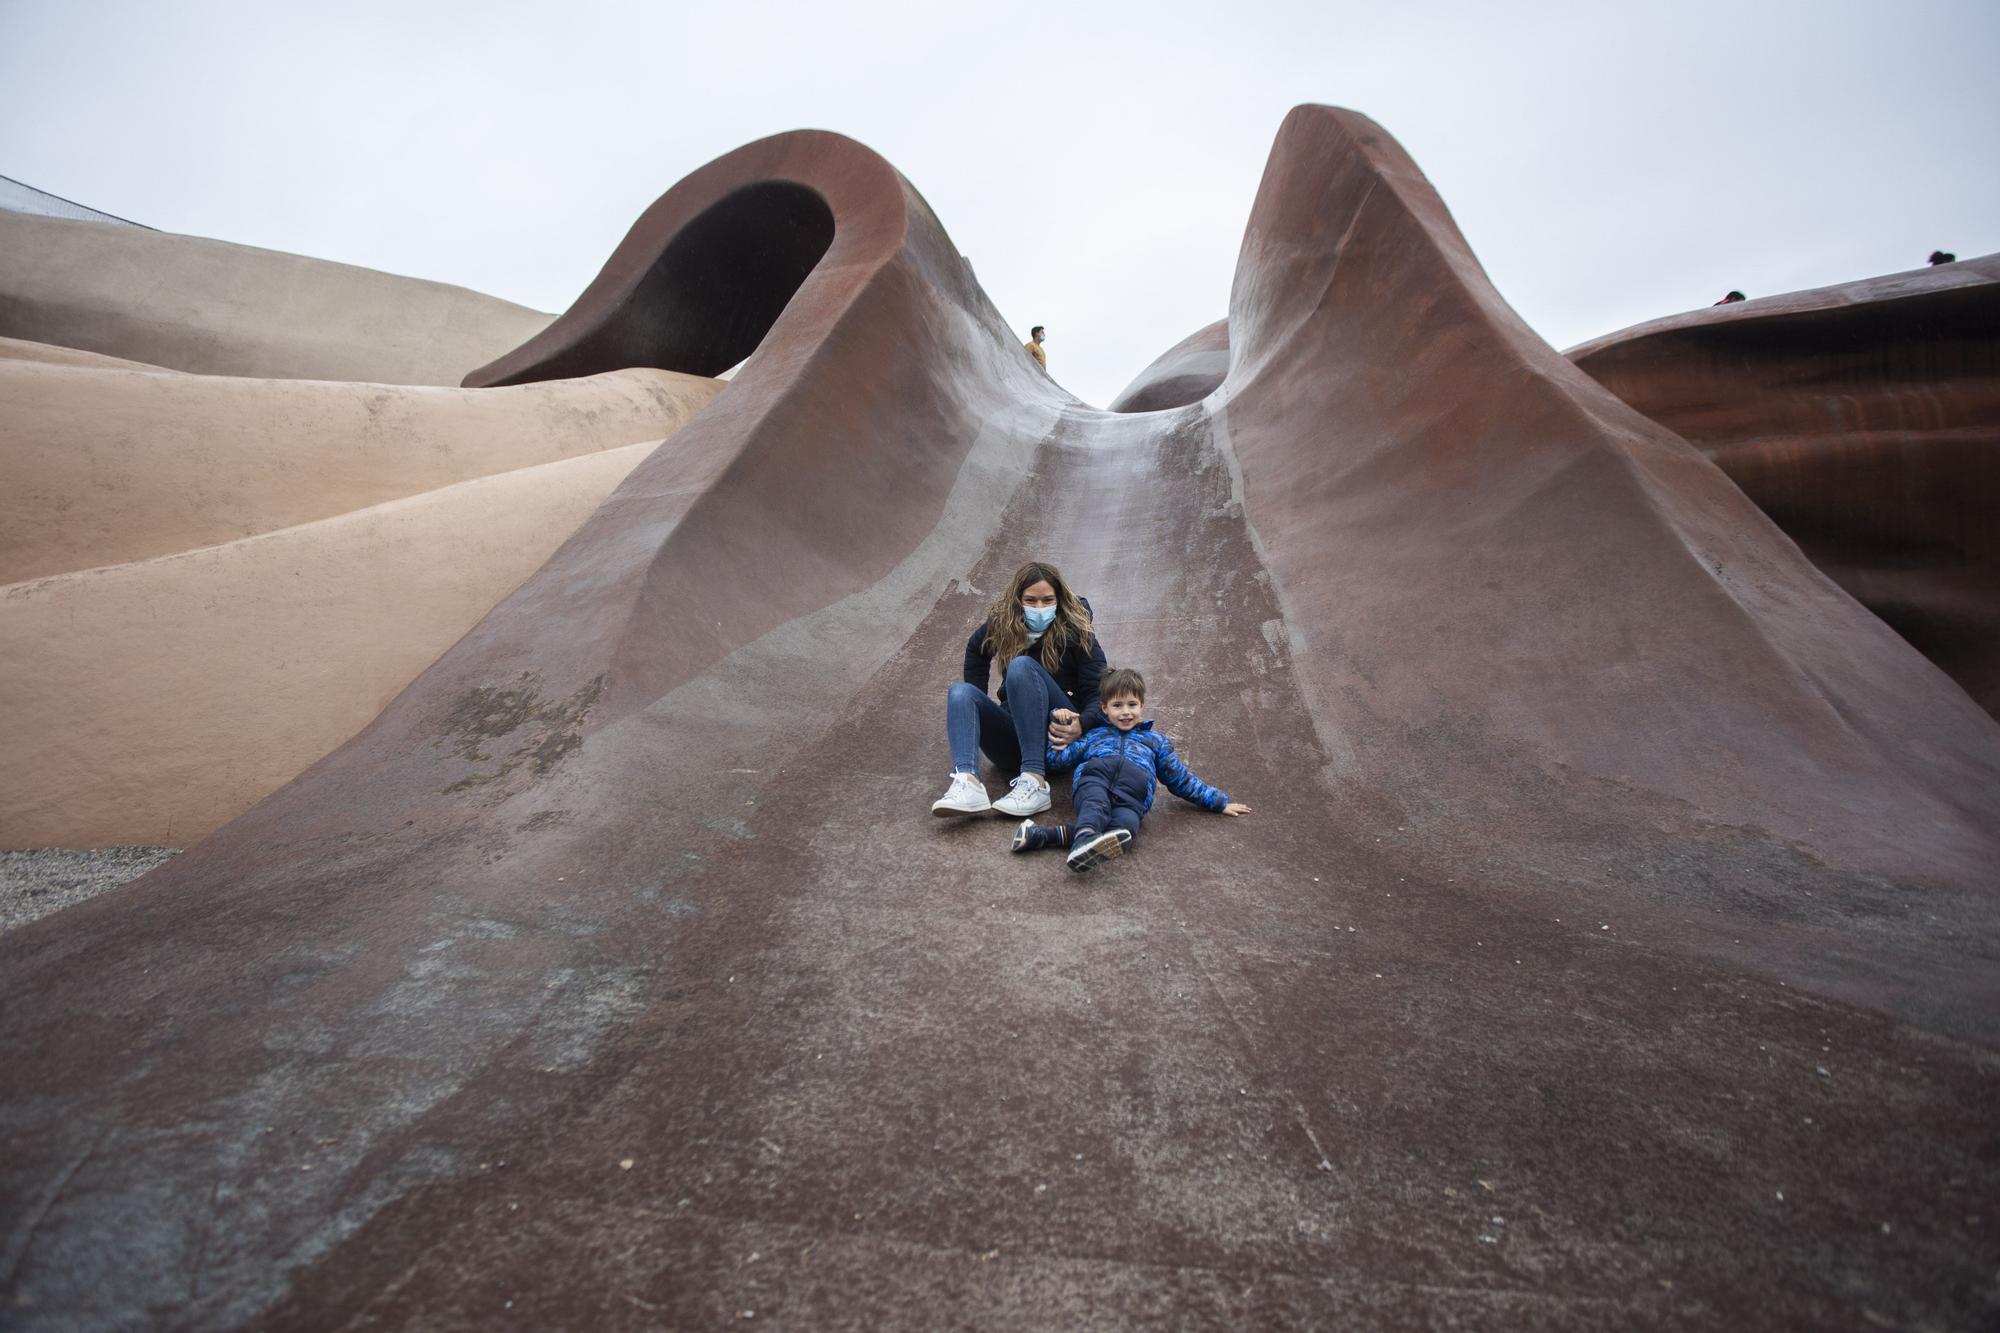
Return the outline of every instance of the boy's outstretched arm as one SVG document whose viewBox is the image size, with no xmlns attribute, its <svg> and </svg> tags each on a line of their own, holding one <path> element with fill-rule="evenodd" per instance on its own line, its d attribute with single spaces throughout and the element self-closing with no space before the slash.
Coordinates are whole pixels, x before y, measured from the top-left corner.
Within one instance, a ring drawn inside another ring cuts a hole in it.
<svg viewBox="0 0 2000 1333">
<path fill-rule="evenodd" d="M 1177 796 L 1212 812 L 1236 814 L 1248 812 L 1248 807 L 1231 802 L 1228 794 L 1205 783 L 1193 774 L 1179 757 L 1169 739 L 1154 733 L 1157 737 L 1157 766 L 1161 781 Z"/>
</svg>

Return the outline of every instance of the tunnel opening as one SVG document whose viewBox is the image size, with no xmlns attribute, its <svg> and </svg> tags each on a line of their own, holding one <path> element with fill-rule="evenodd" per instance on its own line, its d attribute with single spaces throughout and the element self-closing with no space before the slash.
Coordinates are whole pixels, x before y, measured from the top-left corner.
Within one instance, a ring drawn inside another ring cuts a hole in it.
<svg viewBox="0 0 2000 1333">
<path fill-rule="evenodd" d="M 829 206 L 816 191 L 797 183 L 772 181 L 743 186 L 704 210 L 676 233 L 627 298 L 597 328 L 570 347 L 508 379 L 512 383 L 587 375 L 633 367 L 651 367 L 713 377 L 749 358 L 834 241 L 835 221 Z"/>
</svg>

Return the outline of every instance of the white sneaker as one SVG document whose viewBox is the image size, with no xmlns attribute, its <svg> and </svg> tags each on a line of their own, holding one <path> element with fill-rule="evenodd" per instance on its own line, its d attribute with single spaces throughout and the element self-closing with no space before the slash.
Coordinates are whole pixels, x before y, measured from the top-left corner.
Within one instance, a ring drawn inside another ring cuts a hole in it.
<svg viewBox="0 0 2000 1333">
<path fill-rule="evenodd" d="M 931 806 L 932 814 L 939 816 L 982 813 L 992 809 L 993 805 L 981 780 L 974 773 L 956 772 L 946 793 Z"/>
<path fill-rule="evenodd" d="M 1032 816 L 1051 808 L 1049 784 L 1023 772 L 1013 779 L 1009 793 L 990 806 L 995 812 L 1012 817 Z"/>
</svg>

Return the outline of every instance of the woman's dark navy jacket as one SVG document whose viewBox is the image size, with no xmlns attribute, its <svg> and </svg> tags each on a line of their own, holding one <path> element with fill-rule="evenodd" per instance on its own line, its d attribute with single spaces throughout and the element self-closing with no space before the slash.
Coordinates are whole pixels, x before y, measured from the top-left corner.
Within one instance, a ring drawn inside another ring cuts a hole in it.
<svg viewBox="0 0 2000 1333">
<path fill-rule="evenodd" d="M 1093 631 L 1090 648 L 1086 651 L 1073 643 L 1051 673 L 1070 699 L 1086 730 L 1107 722 L 1099 706 L 1099 680 L 1106 667 L 1106 657 L 1100 640 Z M 988 694 L 993 659 L 984 652 L 988 628 L 983 620 L 967 641 L 964 663 L 964 680 Z M 1006 695 L 1003 681 L 997 697 L 1004 703 Z M 1091 607 L 1086 599 L 1080 599 L 1087 612 Z"/>
</svg>

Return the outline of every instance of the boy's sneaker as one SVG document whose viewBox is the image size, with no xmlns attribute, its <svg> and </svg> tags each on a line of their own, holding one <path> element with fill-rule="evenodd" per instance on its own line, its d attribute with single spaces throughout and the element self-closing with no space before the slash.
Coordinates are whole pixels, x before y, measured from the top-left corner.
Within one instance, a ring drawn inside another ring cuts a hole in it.
<svg viewBox="0 0 2000 1333">
<path fill-rule="evenodd" d="M 1101 862 L 1121 855 L 1132 836 L 1128 830 L 1118 829 L 1086 838 L 1079 838 L 1066 860 L 1069 869 L 1076 872 L 1087 872 Z"/>
<path fill-rule="evenodd" d="M 1036 825 L 1032 819 L 1024 819 L 1014 835 L 1011 850 L 1018 853 L 1066 846 L 1066 827 L 1062 825 L 1042 826 Z"/>
<path fill-rule="evenodd" d="M 1009 793 L 992 804 L 991 808 L 997 813 L 1015 817 L 1031 816 L 1051 809 L 1050 789 L 1047 783 L 1023 772 L 1013 779 Z"/>
<path fill-rule="evenodd" d="M 994 807 L 984 786 L 976 774 L 956 772 L 946 793 L 931 805 L 932 813 L 938 816 L 984 813 Z"/>
</svg>

